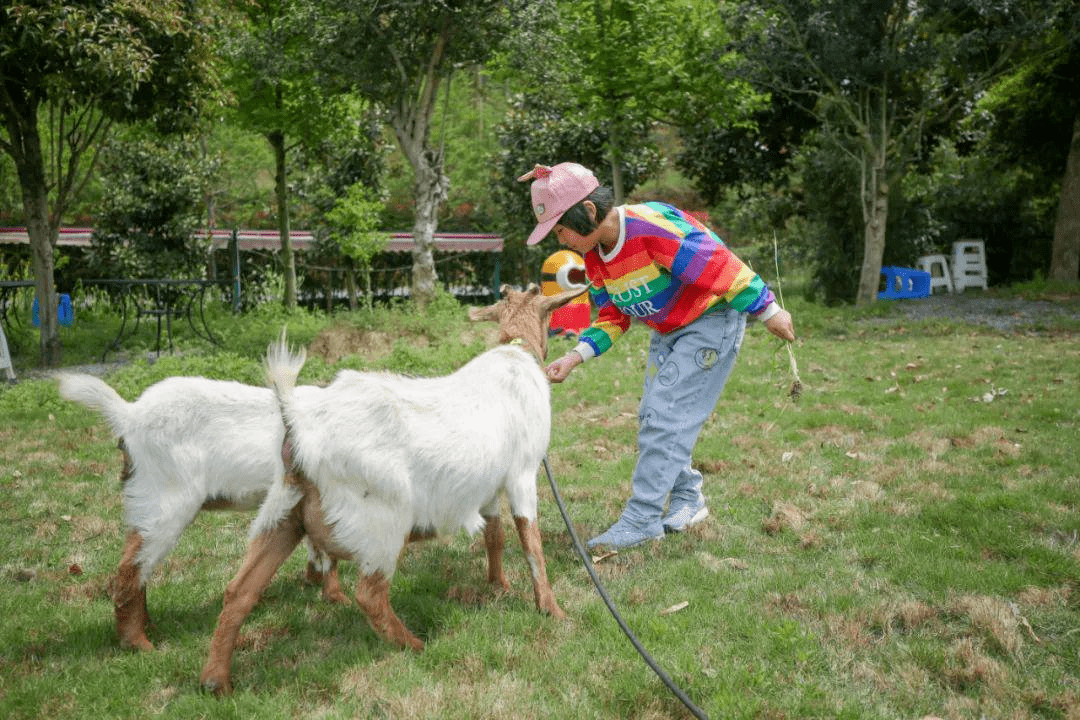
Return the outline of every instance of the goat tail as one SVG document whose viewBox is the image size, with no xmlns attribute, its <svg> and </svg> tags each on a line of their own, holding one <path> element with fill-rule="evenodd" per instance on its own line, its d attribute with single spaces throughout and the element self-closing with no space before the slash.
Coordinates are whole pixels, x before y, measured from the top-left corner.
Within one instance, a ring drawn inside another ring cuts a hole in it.
<svg viewBox="0 0 1080 720">
<path fill-rule="evenodd" d="M 122 437 L 128 429 L 130 414 L 130 404 L 125 400 L 110 386 L 96 376 L 78 373 L 60 373 L 58 377 L 58 392 L 64 399 L 75 402 L 102 414 L 116 435 Z"/>
<path fill-rule="evenodd" d="M 287 426 L 289 414 L 286 409 L 290 403 L 299 373 L 306 361 L 306 352 L 303 348 L 293 351 L 288 345 L 286 332 L 284 328 L 280 338 L 276 343 L 271 343 L 268 347 L 266 359 L 266 369 L 268 385 L 274 392 Z"/>
</svg>

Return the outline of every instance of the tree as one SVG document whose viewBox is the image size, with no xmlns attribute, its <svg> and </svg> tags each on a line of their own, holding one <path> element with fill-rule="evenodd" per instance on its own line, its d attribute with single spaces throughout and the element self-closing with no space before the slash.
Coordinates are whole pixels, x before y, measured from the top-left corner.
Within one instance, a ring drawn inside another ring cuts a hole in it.
<svg viewBox="0 0 1080 720">
<path fill-rule="evenodd" d="M 434 235 L 437 228 L 439 207 L 447 195 L 449 181 L 445 173 L 444 146 L 432 138 L 432 119 L 442 86 L 458 68 L 468 68 L 484 63 L 510 34 L 513 27 L 527 17 L 528 0 L 303 0 L 306 5 L 296 18 L 318 48 L 314 56 L 327 83 L 348 82 L 356 92 L 385 108 L 397 143 L 413 169 L 415 202 L 412 298 L 423 305 L 435 296 Z"/>
<path fill-rule="evenodd" d="M 202 30 L 191 3 L 168 0 L 150 4 L 128 0 L 69 1 L 39 0 L 0 8 L 0 146 L 14 161 L 22 194 L 24 219 L 30 239 L 32 263 L 41 312 L 40 353 L 43 366 L 58 366 L 63 348 L 59 334 L 53 255 L 59 227 L 72 196 L 93 172 L 97 151 L 115 122 L 151 119 L 161 132 L 188 126 L 198 114 L 198 100 L 213 89 L 213 73 Z"/>
<path fill-rule="evenodd" d="M 563 107 L 585 123 L 604 130 L 602 142 L 616 203 L 621 205 L 627 194 L 622 171 L 622 158 L 645 142 L 657 124 L 677 128 L 692 128 L 708 121 L 725 128 L 742 122 L 759 102 L 750 85 L 731 71 L 736 57 L 725 49 L 729 41 L 717 3 L 680 0 L 595 0 L 591 2 L 560 2 L 552 36 L 542 42 L 555 48 L 543 56 L 549 66 L 541 73 L 523 62 L 525 93 L 551 102 L 552 95 L 563 96 L 552 104 Z M 527 47 L 528 57 L 536 58 L 537 48 Z"/>
<path fill-rule="evenodd" d="M 1018 2 L 986 3 L 979 0 L 932 0 L 918 3 L 908 0 L 768 0 L 763 4 L 745 5 L 743 51 L 747 53 L 760 88 L 788 99 L 811 114 L 818 127 L 817 137 L 835 151 L 850 156 L 858 170 L 857 189 L 863 224 L 863 252 L 855 303 L 866 304 L 876 300 L 886 240 L 890 194 L 923 148 L 927 133 L 956 122 L 976 95 L 1004 70 L 1022 37 L 1034 31 L 1041 22 L 1022 13 Z"/>
<path fill-rule="evenodd" d="M 1074 120 L 1055 226 L 1053 248 L 1049 278 L 1066 282 L 1076 282 L 1080 271 L 1080 112 Z"/>
<path fill-rule="evenodd" d="M 215 165 L 200 154 L 198 145 L 188 137 L 157 137 L 150 133 L 115 133 L 102 155 L 101 179 L 105 192 L 95 215 L 90 262 L 90 272 L 97 277 L 201 277 L 205 272 L 209 254 L 208 238 L 199 236 L 203 198 Z"/>
<path fill-rule="evenodd" d="M 1080 76 L 1080 8 L 1075 3 L 1062 1 L 1045 12 L 1049 27 L 1045 32 L 1031 38 L 1023 50 L 1023 60 L 997 81 L 981 99 L 966 130 L 987 126 L 984 139 L 973 151 L 989 154 L 1010 167 L 1022 167 L 1036 185 L 1047 188 L 1059 185 L 1048 278 L 1065 282 L 1076 282 L 1080 273 L 1080 96 L 1077 92 Z"/>
<path fill-rule="evenodd" d="M 279 235 L 285 287 L 283 305 L 287 308 L 295 308 L 297 300 L 297 280 L 295 258 L 291 240 L 290 191 L 288 157 L 290 150 L 300 142 L 315 143 L 333 127 L 339 106 L 329 101 L 314 80 L 314 69 L 306 32 L 292 20 L 293 3 L 289 0 L 236 0 L 233 5 L 238 14 L 232 30 L 221 39 L 223 51 L 230 62 L 226 81 L 236 98 L 234 112 L 240 125 L 260 133 L 270 145 L 274 160 L 276 222 Z"/>
<path fill-rule="evenodd" d="M 386 233 L 378 230 L 382 203 L 371 189 L 357 183 L 350 187 L 344 197 L 340 198 L 333 208 L 327 215 L 327 220 L 331 227 L 330 238 L 347 259 L 347 272 L 346 279 L 350 297 L 350 306 L 355 310 L 356 302 L 356 292 L 353 271 L 359 269 L 364 279 L 365 305 L 369 311 L 372 306 L 370 262 L 372 258 L 385 247 L 389 239 Z"/>
</svg>

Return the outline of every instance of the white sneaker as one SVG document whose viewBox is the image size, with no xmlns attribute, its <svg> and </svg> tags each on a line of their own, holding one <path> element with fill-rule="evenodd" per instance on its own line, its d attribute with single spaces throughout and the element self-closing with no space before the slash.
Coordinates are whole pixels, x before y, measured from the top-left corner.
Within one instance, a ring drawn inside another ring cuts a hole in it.
<svg viewBox="0 0 1080 720">
<path fill-rule="evenodd" d="M 710 514 L 705 502 L 705 498 L 700 492 L 693 501 L 684 501 L 676 500 L 672 502 L 667 513 L 662 521 L 665 532 L 681 532 L 701 522 Z"/>
</svg>

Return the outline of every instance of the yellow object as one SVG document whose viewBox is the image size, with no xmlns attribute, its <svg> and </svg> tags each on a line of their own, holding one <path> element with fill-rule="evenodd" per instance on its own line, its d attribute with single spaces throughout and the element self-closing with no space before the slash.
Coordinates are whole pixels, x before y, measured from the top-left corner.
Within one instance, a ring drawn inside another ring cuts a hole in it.
<svg viewBox="0 0 1080 720">
<path fill-rule="evenodd" d="M 541 289 L 545 296 L 554 296 L 566 291 L 583 289 L 589 285 L 583 258 L 578 254 L 570 250 L 560 250 L 548 257 L 542 265 L 542 274 Z M 559 334 L 576 334 L 588 327 L 591 321 L 591 302 L 587 291 L 553 312 L 549 321 L 550 331 Z"/>
<path fill-rule="evenodd" d="M 570 250 L 561 250 L 554 253 L 545 260 L 542 267 L 542 279 L 541 288 L 544 296 L 553 296 L 569 290 L 585 288 L 588 284 L 583 258 L 578 254 Z M 577 303 L 588 302 L 588 295 L 583 295 L 570 302 Z"/>
</svg>

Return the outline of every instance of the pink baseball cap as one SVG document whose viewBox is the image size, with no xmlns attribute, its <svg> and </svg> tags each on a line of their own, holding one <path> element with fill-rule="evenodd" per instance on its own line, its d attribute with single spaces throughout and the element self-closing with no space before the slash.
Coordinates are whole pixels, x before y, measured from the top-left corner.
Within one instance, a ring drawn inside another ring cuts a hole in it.
<svg viewBox="0 0 1080 720">
<path fill-rule="evenodd" d="M 552 229 L 566 211 L 579 202 L 587 198 L 590 193 L 599 186 L 599 182 L 591 171 L 579 164 L 565 161 L 552 167 L 537 164 L 532 171 L 519 177 L 518 181 L 534 180 L 531 187 L 532 205 L 538 224 L 527 240 L 527 245 L 533 245 L 541 241 Z"/>
</svg>

